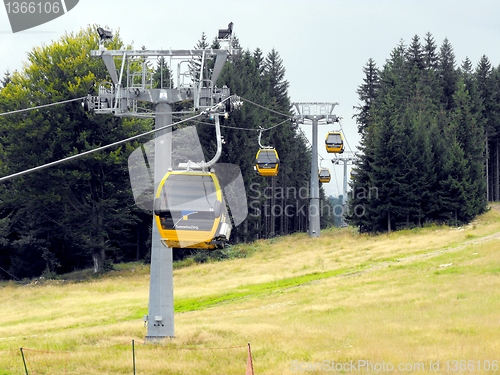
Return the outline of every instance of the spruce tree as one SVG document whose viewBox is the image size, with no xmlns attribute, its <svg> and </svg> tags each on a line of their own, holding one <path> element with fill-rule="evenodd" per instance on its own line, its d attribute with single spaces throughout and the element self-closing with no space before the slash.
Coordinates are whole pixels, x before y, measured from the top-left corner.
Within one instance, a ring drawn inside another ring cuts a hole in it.
<svg viewBox="0 0 500 375">
<path fill-rule="evenodd" d="M 424 38 L 425 43 L 423 47 L 423 58 L 424 66 L 426 70 L 433 70 L 437 69 L 438 65 L 438 60 L 437 47 L 434 39 L 431 33 L 428 32 Z"/>
<path fill-rule="evenodd" d="M 483 55 L 480 60 L 476 68 L 475 74 L 477 85 L 478 94 L 482 102 L 479 110 L 484 128 L 485 137 L 486 157 L 488 161 L 486 172 L 487 194 L 487 199 L 491 201 L 493 200 L 500 199 L 495 188 L 498 178 L 498 167 L 491 162 L 496 161 L 497 157 L 498 147 L 496 139 L 497 139 L 499 105 L 497 88 L 492 77 L 493 70 L 489 59 Z"/>
<path fill-rule="evenodd" d="M 363 134 L 366 127 L 370 126 L 371 120 L 371 107 L 376 97 L 379 86 L 379 73 L 374 60 L 371 57 L 363 68 L 363 73 L 366 75 L 363 79 L 363 84 L 360 85 L 357 90 L 358 97 L 361 102 L 362 103 L 355 107 L 359 112 L 354 115 L 358 128 L 358 133 Z"/>
<path fill-rule="evenodd" d="M 446 37 L 441 46 L 439 54 L 439 62 L 437 71 L 441 81 L 442 93 L 442 98 L 441 100 L 444 105 L 444 110 L 450 110 L 453 106 L 453 95 L 456 90 L 456 86 L 458 78 L 458 73 L 456 69 L 455 56 L 452 45 Z"/>
<path fill-rule="evenodd" d="M 197 57 L 190 60 L 189 67 L 190 73 L 192 78 L 194 82 L 200 82 L 200 71 L 202 64 L 202 57 Z M 206 34 L 203 32 L 200 39 L 199 39 L 194 48 L 197 50 L 203 50 L 208 48 L 209 44 L 207 40 Z M 202 73 L 204 78 L 206 79 L 208 75 L 208 67 L 205 63 L 204 67 L 204 71 Z"/>
<path fill-rule="evenodd" d="M 407 47 L 406 52 L 406 59 L 407 63 L 410 67 L 410 71 L 414 68 L 416 72 L 419 72 L 425 68 L 428 61 L 425 61 L 424 52 L 418 35 L 415 35 L 412 39 L 411 44 Z"/>
<path fill-rule="evenodd" d="M 467 203 L 463 218 L 459 218 L 465 222 L 469 221 L 475 216 L 484 212 L 486 208 L 486 189 L 484 175 L 485 155 L 484 130 L 476 112 L 475 114 L 472 107 L 473 103 L 462 79 L 457 83 L 458 89 L 454 96 L 454 100 L 455 106 L 450 115 L 450 127 L 456 129 L 456 139 L 463 151 L 468 175 L 468 179 L 466 187 Z"/>
<path fill-rule="evenodd" d="M 493 136 L 491 137 L 489 142 L 492 153 L 491 157 L 489 161 L 491 168 L 495 173 L 493 173 L 491 181 L 492 186 L 491 191 L 492 200 L 496 201 L 500 201 L 500 67 L 493 68 L 489 79 L 491 87 L 491 91 L 493 94 L 493 103 L 494 105 L 491 109 L 491 113 L 489 113 L 489 117 L 494 125 L 494 129 L 492 129 Z"/>
<path fill-rule="evenodd" d="M 422 75 L 422 79 L 420 87 L 420 90 L 424 91 L 431 99 L 433 107 L 438 106 L 442 98 L 442 91 L 438 72 L 439 60 L 437 52 L 437 48 L 434 39 L 430 33 L 427 33 L 425 37 L 425 43 L 423 47 L 424 73 Z"/>
<path fill-rule="evenodd" d="M 9 70 L 5 71 L 4 76 L 0 81 L 0 88 L 2 88 L 6 86 L 11 80 L 11 74 Z"/>
<path fill-rule="evenodd" d="M 264 64 L 264 75 L 270 99 L 275 102 L 276 109 L 287 111 L 289 111 L 290 105 L 290 101 L 288 94 L 289 82 L 285 78 L 285 69 L 283 65 L 283 62 L 277 51 L 273 48 L 271 52 L 266 57 Z"/>
</svg>

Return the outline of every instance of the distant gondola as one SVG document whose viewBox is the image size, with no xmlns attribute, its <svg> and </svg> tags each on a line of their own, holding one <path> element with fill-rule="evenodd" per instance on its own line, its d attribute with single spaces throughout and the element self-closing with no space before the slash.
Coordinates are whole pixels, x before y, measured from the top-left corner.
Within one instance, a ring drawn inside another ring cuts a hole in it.
<svg viewBox="0 0 500 375">
<path fill-rule="evenodd" d="M 344 143 L 342 134 L 338 131 L 333 131 L 335 132 L 329 132 L 326 137 L 325 142 L 326 149 L 328 153 L 343 153 L 344 149 Z"/>
<path fill-rule="evenodd" d="M 326 168 L 322 168 L 319 172 L 319 181 L 322 183 L 329 183 L 331 179 L 331 175 L 329 170 Z"/>
<path fill-rule="evenodd" d="M 355 179 L 358 174 L 358 172 L 357 168 L 353 167 L 354 168 L 351 168 L 350 174 L 350 178 L 353 179 Z"/>
<path fill-rule="evenodd" d="M 275 176 L 278 174 L 279 166 L 279 158 L 276 149 L 272 148 L 261 148 L 257 153 L 256 157 L 255 168 L 259 174 L 259 175 L 267 177 L 271 176 Z"/>
<path fill-rule="evenodd" d="M 170 171 L 164 176 L 159 185 L 154 202 L 154 211 L 156 223 L 158 227 L 162 242 L 170 248 L 200 248 L 209 249 L 222 248 L 229 239 L 232 228 L 219 181 L 215 173 L 200 171 Z"/>
</svg>

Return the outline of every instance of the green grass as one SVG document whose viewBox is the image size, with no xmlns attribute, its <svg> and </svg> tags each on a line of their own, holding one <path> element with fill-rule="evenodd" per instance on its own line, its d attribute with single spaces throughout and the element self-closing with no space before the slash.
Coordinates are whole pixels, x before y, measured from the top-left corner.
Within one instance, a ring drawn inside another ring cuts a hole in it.
<svg viewBox="0 0 500 375">
<path fill-rule="evenodd" d="M 323 230 L 320 238 L 312 239 L 305 234 L 297 234 L 233 247 L 198 264 L 194 259 L 178 264 L 174 271 L 175 338 L 156 345 L 142 344 L 146 333 L 142 320 L 147 311 L 149 288 L 149 267 L 139 263 L 119 264 L 109 274 L 96 276 L 88 270 L 61 276 L 56 280 L 33 280 L 24 284 L 9 282 L 0 283 L 0 374 L 21 375 L 25 374 L 19 347 L 23 348 L 30 374 L 90 374 L 132 374 L 131 342 L 135 340 L 137 374 L 242 374 L 246 369 L 247 342 L 251 342 L 256 374 L 294 374 L 293 364 L 302 363 L 312 365 L 333 360 L 339 363 L 363 360 L 379 363 L 426 364 L 411 373 L 446 373 L 443 368 L 445 361 L 458 360 L 490 361 L 499 360 L 500 346 L 500 272 L 498 250 L 500 234 L 500 214 L 493 209 L 470 225 L 460 229 L 441 226 L 432 226 L 376 236 L 358 234 L 350 228 Z M 441 362 L 441 372 L 430 371 L 429 363 Z M 366 374 L 374 371 L 358 370 L 352 373 Z M 474 374 L 493 373 L 475 369 Z"/>
<path fill-rule="evenodd" d="M 175 308 L 175 312 L 184 312 L 204 309 L 222 303 L 249 298 L 253 298 L 281 292 L 285 289 L 296 287 L 319 280 L 339 275 L 340 274 L 350 272 L 346 270 L 329 271 L 318 273 L 318 272 L 280 280 L 258 284 L 248 285 L 239 287 L 230 292 L 222 294 L 216 294 L 209 296 L 197 298 L 176 299 Z"/>
</svg>

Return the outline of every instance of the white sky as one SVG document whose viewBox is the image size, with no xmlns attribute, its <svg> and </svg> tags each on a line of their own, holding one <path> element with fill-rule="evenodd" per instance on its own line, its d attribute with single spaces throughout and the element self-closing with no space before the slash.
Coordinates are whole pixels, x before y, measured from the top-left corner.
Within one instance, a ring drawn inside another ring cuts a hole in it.
<svg viewBox="0 0 500 375">
<path fill-rule="evenodd" d="M 211 43 L 219 28 L 225 28 L 230 21 L 234 23 L 233 29 L 243 48 L 252 51 L 259 47 L 266 55 L 274 47 L 279 53 L 286 69 L 286 78 L 290 84 L 289 92 L 292 102 L 339 102 L 334 112 L 343 118 L 342 125 L 350 147 L 354 151 L 359 139 L 353 117 L 353 106 L 358 104 L 356 90 L 362 82 L 364 65 L 372 57 L 380 68 L 402 38 L 408 45 L 414 35 L 418 35 L 422 42 L 427 32 L 432 33 L 438 48 L 446 36 L 453 46 L 458 66 L 468 56 L 475 67 L 482 55 L 486 55 L 494 67 L 500 65 L 500 1 L 494 0 L 260 0 L 211 1 L 199 0 L 180 1 L 158 0 L 131 1 L 127 0 L 80 0 L 77 6 L 65 15 L 38 27 L 17 34 L 12 33 L 5 8 L 0 6 L 0 75 L 9 70 L 21 69 L 29 51 L 38 46 L 58 40 L 65 32 L 75 32 L 90 24 L 106 25 L 115 30 L 119 28 L 123 41 L 139 49 L 143 44 L 149 49 L 188 49 L 194 47 L 204 31 Z M 342 189 L 342 167 L 332 167 L 328 160 L 321 165 L 332 170 L 332 182 L 324 185 L 328 194 L 337 195 Z M 330 158 L 322 146 L 327 131 L 334 129 L 322 125 L 319 134 L 320 155 L 326 159 Z M 310 126 L 304 126 L 306 134 L 311 135 Z"/>
</svg>

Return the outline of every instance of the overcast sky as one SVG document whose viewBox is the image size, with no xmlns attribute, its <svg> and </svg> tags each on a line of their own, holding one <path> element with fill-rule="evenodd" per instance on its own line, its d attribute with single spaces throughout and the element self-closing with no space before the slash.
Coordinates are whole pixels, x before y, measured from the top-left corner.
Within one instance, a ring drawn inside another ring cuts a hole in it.
<svg viewBox="0 0 500 375">
<path fill-rule="evenodd" d="M 415 34 L 423 40 L 427 32 L 432 33 L 438 48 L 446 37 L 453 46 L 458 66 L 468 56 L 475 67 L 482 55 L 486 55 L 494 66 L 500 65 L 500 1 L 494 0 L 261 0 L 210 1 L 194 0 L 181 1 L 159 0 L 130 1 L 125 0 L 80 0 L 77 6 L 65 15 L 47 23 L 23 32 L 12 33 L 5 8 L 0 8 L 0 73 L 21 69 L 29 51 L 36 47 L 56 41 L 66 32 L 75 32 L 90 24 L 106 25 L 114 30 L 119 29 L 124 42 L 138 49 L 143 45 L 150 49 L 188 49 L 194 47 L 204 31 L 211 42 L 219 29 L 226 27 L 229 22 L 235 23 L 233 29 L 243 48 L 252 51 L 259 47 L 266 55 L 274 48 L 280 55 L 286 70 L 285 78 L 290 84 L 289 92 L 292 102 L 339 102 L 334 112 L 343 118 L 342 125 L 350 148 L 354 151 L 359 139 L 353 117 L 353 106 L 358 104 L 356 89 L 362 83 L 363 75 L 362 69 L 369 58 L 373 58 L 379 67 L 383 66 L 391 51 L 402 39 L 407 45 Z M 332 183 L 324 185 L 328 194 L 337 195 L 338 189 L 342 190 L 342 167 L 335 167 L 335 174 L 329 161 L 321 163 L 332 170 Z M 323 145 L 326 132 L 334 127 L 322 126 L 319 133 L 319 145 Z M 321 146 L 319 155 L 326 159 L 332 158 Z M 310 136 L 310 126 L 304 126 L 304 131 Z"/>
</svg>

